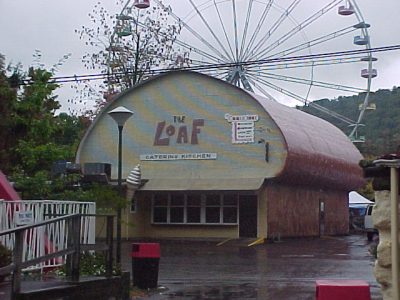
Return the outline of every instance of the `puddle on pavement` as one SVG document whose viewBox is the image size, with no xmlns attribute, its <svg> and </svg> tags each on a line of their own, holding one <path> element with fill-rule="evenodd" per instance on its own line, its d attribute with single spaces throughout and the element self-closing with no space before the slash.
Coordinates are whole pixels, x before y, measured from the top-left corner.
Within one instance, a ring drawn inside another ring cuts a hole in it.
<svg viewBox="0 0 400 300">
<path fill-rule="evenodd" d="M 282 258 L 311 258 L 315 257 L 314 255 L 298 254 L 289 254 L 287 255 L 281 255 Z"/>
<path fill-rule="evenodd" d="M 168 296 L 168 299 L 207 300 L 217 300 L 240 299 L 244 300 L 251 299 L 257 299 L 257 288 L 255 284 L 241 284 L 239 285 L 209 286 L 205 286 L 197 287 L 195 286 L 184 290 L 174 291 L 163 293 L 163 295 Z"/>
</svg>

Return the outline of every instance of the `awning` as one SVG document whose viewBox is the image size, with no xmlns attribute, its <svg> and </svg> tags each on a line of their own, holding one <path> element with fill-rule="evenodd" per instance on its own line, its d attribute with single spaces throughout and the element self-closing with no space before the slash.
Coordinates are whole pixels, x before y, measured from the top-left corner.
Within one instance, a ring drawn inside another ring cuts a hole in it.
<svg viewBox="0 0 400 300">
<path fill-rule="evenodd" d="M 373 204 L 374 202 L 364 197 L 355 191 L 351 191 L 349 194 L 349 205 L 360 204 Z"/>
<path fill-rule="evenodd" d="M 150 179 L 139 189 L 146 191 L 196 191 L 213 190 L 236 191 L 255 191 L 259 189 L 262 185 L 264 181 L 264 178 L 246 178 L 224 179 L 163 179 L 157 178 L 155 179 Z"/>
</svg>

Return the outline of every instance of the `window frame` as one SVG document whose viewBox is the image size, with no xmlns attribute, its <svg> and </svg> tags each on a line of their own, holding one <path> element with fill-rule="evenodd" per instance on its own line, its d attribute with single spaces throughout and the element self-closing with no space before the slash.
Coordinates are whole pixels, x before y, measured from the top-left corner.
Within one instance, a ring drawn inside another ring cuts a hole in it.
<svg viewBox="0 0 400 300">
<path fill-rule="evenodd" d="M 153 225 L 183 225 L 196 226 L 200 225 L 213 226 L 234 226 L 239 225 L 239 195 L 234 193 L 234 197 L 236 201 L 234 204 L 224 204 L 225 193 L 205 193 L 201 194 L 189 193 L 155 193 L 151 195 L 151 218 L 150 223 Z M 219 222 L 206 222 L 206 215 L 207 207 L 219 207 Z M 183 207 L 183 222 L 171 222 L 171 208 L 175 208 L 177 207 Z M 154 209 L 158 207 L 162 207 L 166 208 L 166 222 L 154 222 Z M 227 207 L 236 208 L 236 222 L 224 222 L 224 208 Z M 193 208 L 198 206 L 200 210 L 200 222 L 188 222 L 188 208 Z M 188 198 L 192 195 L 200 195 L 200 205 L 188 205 Z M 207 205 L 207 195 L 219 195 L 219 205 L 212 204 Z M 172 205 L 172 200 L 175 195 L 183 196 L 183 205 Z M 156 204 L 156 196 L 166 197 L 167 200 L 166 204 Z M 227 194 L 231 198 L 232 198 L 232 194 Z"/>
<path fill-rule="evenodd" d="M 137 200 L 136 197 L 132 197 L 131 201 L 130 202 L 130 213 L 132 214 L 136 214 L 138 210 L 137 204 Z"/>
</svg>

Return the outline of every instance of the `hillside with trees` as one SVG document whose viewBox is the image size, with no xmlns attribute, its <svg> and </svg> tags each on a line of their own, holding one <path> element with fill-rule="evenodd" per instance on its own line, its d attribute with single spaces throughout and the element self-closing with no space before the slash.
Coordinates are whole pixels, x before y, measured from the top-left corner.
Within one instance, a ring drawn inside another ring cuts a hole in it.
<svg viewBox="0 0 400 300">
<path fill-rule="evenodd" d="M 362 122 L 366 126 L 361 129 L 361 135 L 365 136 L 365 143 L 355 143 L 364 156 L 369 157 L 375 157 L 383 154 L 396 152 L 400 144 L 400 87 L 394 87 L 392 90 L 384 89 L 371 93 L 370 102 L 376 104 L 376 110 L 367 110 L 364 118 Z M 314 102 L 353 120 L 357 118 L 359 105 L 363 102 L 365 95 L 361 94 L 356 96 L 342 97 L 333 100 L 327 99 L 322 99 Z M 319 111 L 309 106 L 297 108 L 322 118 L 330 122 L 339 128 L 347 134 L 349 134 L 351 129 L 346 124 Z"/>
</svg>

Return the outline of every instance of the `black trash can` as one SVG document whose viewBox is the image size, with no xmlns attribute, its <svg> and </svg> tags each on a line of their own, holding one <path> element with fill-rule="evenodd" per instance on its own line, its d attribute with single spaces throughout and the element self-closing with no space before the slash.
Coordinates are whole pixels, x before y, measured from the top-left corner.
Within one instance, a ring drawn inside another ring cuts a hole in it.
<svg viewBox="0 0 400 300">
<path fill-rule="evenodd" d="M 160 254 L 160 247 L 158 243 L 132 243 L 132 267 L 133 285 L 141 289 L 145 289 L 156 288 L 158 283 L 158 274 Z"/>
</svg>

